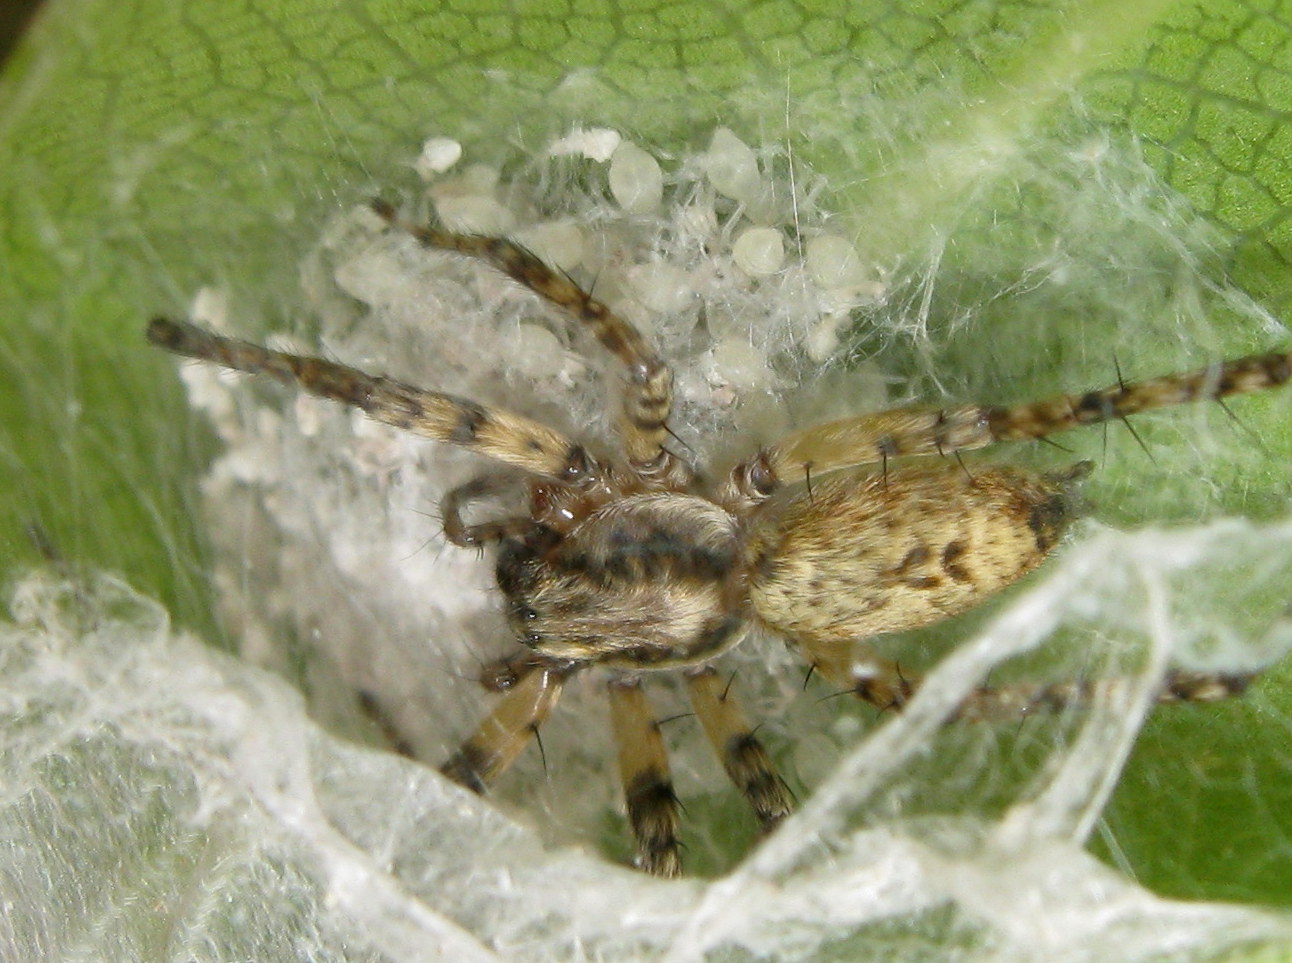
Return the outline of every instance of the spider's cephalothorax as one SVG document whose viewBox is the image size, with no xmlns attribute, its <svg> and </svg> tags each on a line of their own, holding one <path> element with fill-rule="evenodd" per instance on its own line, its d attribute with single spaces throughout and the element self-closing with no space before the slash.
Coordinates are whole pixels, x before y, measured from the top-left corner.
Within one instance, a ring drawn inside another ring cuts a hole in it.
<svg viewBox="0 0 1292 963">
<path fill-rule="evenodd" d="M 541 657 L 572 662 L 592 662 L 623 668 L 647 668 L 695 664 L 713 657 L 738 639 L 741 615 L 735 518 L 701 497 L 680 493 L 635 494 L 606 504 L 582 520 L 564 537 L 544 530 L 522 539 L 505 538 L 498 551 L 497 580 L 507 599 L 507 614 L 519 640 Z"/>
<path fill-rule="evenodd" d="M 502 695 L 476 731 L 441 768 L 456 781 L 482 792 L 516 757 L 551 710 L 568 676 L 595 665 L 610 670 L 611 717 L 639 866 L 665 876 L 680 871 L 677 803 L 658 726 L 639 682 L 644 670 L 681 669 L 697 716 L 725 769 L 767 831 L 789 813 L 790 797 L 731 692 L 710 663 L 755 625 L 782 634 L 818 673 L 883 709 L 902 705 L 918 685 L 891 663 L 858 652 L 858 643 L 876 635 L 919 627 L 965 611 L 1035 568 L 1054 547 L 1078 508 L 1075 487 L 1088 463 L 1051 475 L 1002 466 L 964 466 L 946 457 L 908 463 L 896 459 L 948 455 L 1000 442 L 1033 439 L 1155 408 L 1279 386 L 1292 378 L 1292 354 L 1273 353 L 1214 364 L 1201 370 L 1011 406 L 902 407 L 812 427 L 784 437 L 736 466 L 713 487 L 663 446 L 672 405 L 672 372 L 635 329 L 564 276 L 509 241 L 450 233 L 403 222 L 388 203 L 374 202 L 374 211 L 427 246 L 479 258 L 529 288 L 585 325 L 626 370 L 620 457 L 601 462 L 563 435 L 525 416 L 369 374 L 324 359 L 293 355 L 210 333 L 185 322 L 157 318 L 147 329 L 150 341 L 172 351 L 247 372 L 261 372 L 363 410 L 379 421 L 473 451 L 529 475 L 529 508 L 524 516 L 468 524 L 462 516 L 469 503 L 496 492 L 501 482 L 485 477 L 453 491 L 444 499 L 445 536 L 462 546 L 497 545 L 497 578 L 520 652 L 483 672 L 482 683 Z M 1025 713 L 1087 699 L 1099 681 L 977 691 L 956 710 L 963 717 Z M 1173 671 L 1160 688 L 1162 701 L 1218 699 L 1241 692 L 1247 677 Z"/>
</svg>

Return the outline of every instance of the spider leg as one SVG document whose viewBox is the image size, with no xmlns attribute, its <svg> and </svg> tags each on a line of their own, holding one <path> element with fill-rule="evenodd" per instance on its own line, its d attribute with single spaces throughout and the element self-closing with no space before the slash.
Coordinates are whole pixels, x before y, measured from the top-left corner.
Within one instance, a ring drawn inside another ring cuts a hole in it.
<svg viewBox="0 0 1292 963">
<path fill-rule="evenodd" d="M 552 268 L 520 245 L 504 239 L 454 233 L 401 220 L 389 202 L 374 200 L 371 208 L 392 226 L 404 231 L 426 247 L 460 253 L 488 263 L 588 327 L 597 340 L 626 368 L 629 377 L 621 417 L 621 430 L 628 462 L 642 476 L 669 478 L 682 470 L 676 458 L 663 448 L 672 405 L 673 373 L 668 364 L 655 354 L 639 331 L 573 282 L 567 275 Z"/>
<path fill-rule="evenodd" d="M 1087 706 L 1104 694 L 1128 683 L 1125 677 L 1111 676 L 1056 683 L 1022 683 L 997 687 L 983 686 L 970 693 L 945 721 L 1003 721 Z M 873 656 L 863 648 L 860 652 L 849 646 L 812 649 L 813 668 L 829 680 L 881 710 L 900 709 L 912 698 L 922 681 L 903 672 L 896 663 Z M 1243 695 L 1256 673 L 1213 673 L 1170 669 L 1158 687 L 1155 697 L 1158 703 L 1191 702 L 1214 702 Z"/>
<path fill-rule="evenodd" d="M 917 683 L 904 674 L 897 663 L 878 657 L 868 646 L 796 639 L 809 663 L 812 674 L 821 676 L 846 693 L 850 693 L 882 710 L 900 709 L 914 693 Z"/>
<path fill-rule="evenodd" d="M 265 374 L 285 384 L 294 384 L 309 393 L 357 407 L 373 419 L 442 442 L 452 444 L 547 478 L 569 481 L 595 474 L 596 465 L 582 448 L 542 423 L 501 409 L 489 408 L 456 396 L 417 388 L 388 378 L 376 376 L 325 359 L 281 352 L 237 339 L 220 336 L 187 322 L 156 318 L 147 326 L 149 342 L 176 353 L 244 372 Z"/>
<path fill-rule="evenodd" d="M 792 809 L 789 792 L 784 782 L 775 771 L 766 751 L 754 734 L 734 696 L 713 667 L 704 667 L 686 675 L 686 679 L 692 704 L 708 738 L 718 755 L 730 779 L 748 801 L 764 833 L 771 831 Z"/>
<path fill-rule="evenodd" d="M 630 678 L 616 678 L 608 684 L 613 732 L 618 749 L 618 762 L 630 824 L 637 848 L 636 865 L 655 876 L 673 877 L 680 875 L 681 865 L 679 850 L 679 804 L 672 785 L 666 752 L 657 721 L 642 690 L 640 681 Z"/>
<path fill-rule="evenodd" d="M 376 728 L 386 745 L 395 753 L 410 759 L 416 759 L 417 755 L 413 745 L 400 730 L 393 719 L 385 710 L 375 693 L 365 690 L 361 690 L 356 693 L 359 710 Z"/>
<path fill-rule="evenodd" d="M 564 683 L 573 670 L 569 667 L 547 664 L 533 666 L 506 691 L 473 733 L 440 768 L 441 772 L 454 781 L 481 794 L 503 772 L 510 766 L 533 737 L 556 703 Z"/>
<path fill-rule="evenodd" d="M 994 721 L 1021 718 L 1041 712 L 1057 712 L 1089 705 L 1103 694 L 1127 684 L 1126 678 L 1107 677 L 1070 682 L 1023 684 L 975 690 L 959 707 L 954 719 L 968 721 Z M 1257 673 L 1214 673 L 1178 670 L 1169 670 L 1156 688 L 1155 701 L 1161 704 L 1183 702 L 1214 702 L 1242 696 Z"/>
<path fill-rule="evenodd" d="M 1139 412 L 1276 387 L 1292 379 L 1292 353 L 1272 352 L 1213 364 L 1195 371 L 1117 384 L 1080 394 L 1058 395 L 1039 401 L 1008 406 L 963 405 L 940 409 L 916 406 L 902 407 L 827 423 L 791 434 L 735 467 L 719 498 L 728 507 L 749 507 L 762 501 L 781 486 L 838 469 L 887 461 L 891 456 L 946 455 L 1001 442 L 1037 439 L 1078 427 L 1124 419 Z"/>
</svg>

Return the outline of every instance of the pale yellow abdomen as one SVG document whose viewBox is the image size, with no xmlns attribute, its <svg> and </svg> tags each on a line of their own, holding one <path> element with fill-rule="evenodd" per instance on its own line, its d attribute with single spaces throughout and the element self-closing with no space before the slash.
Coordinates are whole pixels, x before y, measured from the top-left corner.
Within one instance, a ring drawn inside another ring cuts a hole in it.
<svg viewBox="0 0 1292 963">
<path fill-rule="evenodd" d="M 843 643 L 884 633 L 916 628 L 969 609 L 1034 568 L 1047 555 L 1073 516 L 1072 484 L 1086 467 L 1056 475 L 1042 475 L 1014 468 L 940 463 L 880 473 L 838 473 L 760 509 L 747 538 L 743 555 L 753 610 L 765 625 L 793 639 L 811 643 Z"/>
</svg>

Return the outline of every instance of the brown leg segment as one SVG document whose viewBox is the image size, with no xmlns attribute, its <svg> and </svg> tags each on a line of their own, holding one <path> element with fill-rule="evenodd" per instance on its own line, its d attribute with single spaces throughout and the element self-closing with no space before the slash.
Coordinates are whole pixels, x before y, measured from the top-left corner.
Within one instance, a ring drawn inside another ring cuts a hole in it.
<svg viewBox="0 0 1292 963">
<path fill-rule="evenodd" d="M 1222 362 L 1191 372 L 1114 385 L 1082 394 L 1059 395 L 1036 402 L 1009 406 L 962 405 L 950 408 L 904 407 L 823 424 L 789 435 L 733 469 L 720 498 L 724 505 L 746 507 L 766 499 L 776 488 L 841 468 L 881 463 L 895 457 L 954 453 L 1000 442 L 1036 439 L 1082 426 L 1118 420 L 1145 411 L 1277 387 L 1292 379 L 1292 353 L 1277 352 Z"/>
<path fill-rule="evenodd" d="M 676 877 L 682 872 L 679 845 L 679 805 L 671 781 L 666 753 L 657 722 L 637 680 L 633 679 L 616 679 L 608 685 L 613 733 L 618 749 L 618 760 L 630 825 L 637 845 L 636 863 L 640 869 L 657 876 Z"/>
<path fill-rule="evenodd" d="M 755 736 L 735 698 L 713 668 L 706 667 L 687 674 L 687 683 L 692 704 L 710 741 L 718 755 L 728 776 L 750 804 L 763 832 L 770 832 L 792 809 L 788 789 L 774 769 L 765 749 Z"/>
<path fill-rule="evenodd" d="M 571 671 L 547 667 L 536 667 L 522 676 L 504 694 L 476 730 L 439 770 L 454 781 L 481 794 L 504 771 L 509 767 L 528 744 L 557 701 L 564 682 Z"/>
<path fill-rule="evenodd" d="M 408 385 L 319 358 L 281 352 L 241 340 L 219 336 L 187 322 L 157 318 L 146 329 L 149 342 L 176 353 L 248 373 L 263 374 L 316 395 L 359 408 L 376 420 L 439 441 L 462 447 L 535 474 L 558 480 L 574 480 L 597 471 L 584 450 L 544 424 L 503 410 L 487 408 L 469 400 Z"/>
<path fill-rule="evenodd" d="M 628 463 L 647 476 L 669 475 L 675 469 L 672 458 L 663 449 L 672 402 L 673 373 L 667 364 L 652 351 L 640 333 L 632 325 L 615 315 L 605 304 L 593 298 L 562 273 L 552 269 L 525 248 L 504 239 L 458 234 L 401 220 L 392 206 L 383 200 L 373 200 L 372 208 L 392 226 L 404 231 L 427 247 L 460 253 L 484 261 L 559 308 L 589 329 L 601 344 L 626 368 L 629 376 L 621 423 Z"/>
</svg>

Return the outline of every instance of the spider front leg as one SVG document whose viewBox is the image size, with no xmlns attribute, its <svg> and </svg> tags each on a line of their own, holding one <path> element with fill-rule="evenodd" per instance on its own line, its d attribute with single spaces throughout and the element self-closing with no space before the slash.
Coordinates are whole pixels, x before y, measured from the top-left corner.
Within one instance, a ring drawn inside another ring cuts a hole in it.
<svg viewBox="0 0 1292 963">
<path fill-rule="evenodd" d="M 594 476 L 600 469 L 583 448 L 542 423 L 501 409 L 489 408 L 462 398 L 409 385 L 320 358 L 282 352 L 242 340 L 220 336 L 187 322 L 156 318 L 146 328 L 149 342 L 175 353 L 252 374 L 264 374 L 286 384 L 294 384 L 309 393 L 359 408 L 373 419 L 435 440 L 455 445 L 540 476 L 559 481 L 580 481 Z"/>
<path fill-rule="evenodd" d="M 459 234 L 402 220 L 391 204 L 375 199 L 370 206 L 390 225 L 409 234 L 426 247 L 460 253 L 486 262 L 566 313 L 591 331 L 601 345 L 623 365 L 628 375 L 620 421 L 621 432 L 628 463 L 638 475 L 676 485 L 689 481 L 689 472 L 664 447 L 672 405 L 673 371 L 651 348 L 636 327 L 614 314 L 609 307 L 584 291 L 565 274 L 555 270 L 520 245 L 505 239 Z"/>
<path fill-rule="evenodd" d="M 503 695 L 475 731 L 439 770 L 450 779 L 478 793 L 483 793 L 490 784 L 509 767 L 534 737 L 556 703 L 566 679 L 575 671 L 574 667 L 551 664 L 533 664 Z"/>
</svg>

